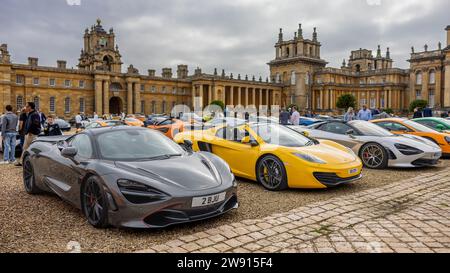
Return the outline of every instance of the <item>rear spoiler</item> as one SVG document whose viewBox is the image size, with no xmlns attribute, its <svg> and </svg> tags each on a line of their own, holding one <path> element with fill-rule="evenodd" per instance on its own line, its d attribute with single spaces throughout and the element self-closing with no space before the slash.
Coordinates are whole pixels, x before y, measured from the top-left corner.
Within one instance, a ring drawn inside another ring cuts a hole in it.
<svg viewBox="0 0 450 273">
<path fill-rule="evenodd" d="M 62 135 L 60 136 L 43 136 L 37 137 L 35 141 L 33 142 L 42 142 L 51 143 L 55 143 L 59 141 L 67 140 L 72 135 Z"/>
</svg>

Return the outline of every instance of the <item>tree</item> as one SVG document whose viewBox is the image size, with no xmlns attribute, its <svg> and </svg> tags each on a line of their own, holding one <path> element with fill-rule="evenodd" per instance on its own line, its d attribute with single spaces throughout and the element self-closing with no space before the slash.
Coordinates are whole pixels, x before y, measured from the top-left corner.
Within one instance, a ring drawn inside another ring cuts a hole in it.
<svg viewBox="0 0 450 273">
<path fill-rule="evenodd" d="M 219 100 L 214 100 L 216 101 L 212 101 L 211 104 L 211 105 L 215 105 L 219 106 L 223 111 L 225 109 L 225 105 L 224 102 L 223 102 Z"/>
<path fill-rule="evenodd" d="M 424 100 L 418 99 L 420 100 L 416 100 L 412 101 L 409 107 L 409 111 L 412 112 L 413 112 L 416 107 L 420 109 L 426 108 L 428 104 L 429 103 L 425 100 Z"/>
<path fill-rule="evenodd" d="M 349 107 L 356 108 L 356 98 L 351 94 L 346 94 L 339 96 L 336 103 L 336 107 L 345 110 L 349 108 Z"/>
</svg>

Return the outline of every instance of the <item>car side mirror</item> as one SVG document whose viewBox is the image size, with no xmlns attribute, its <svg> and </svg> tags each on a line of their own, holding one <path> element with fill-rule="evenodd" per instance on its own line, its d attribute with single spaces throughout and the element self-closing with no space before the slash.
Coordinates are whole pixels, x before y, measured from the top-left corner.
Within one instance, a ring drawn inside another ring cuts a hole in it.
<svg viewBox="0 0 450 273">
<path fill-rule="evenodd" d="M 246 136 L 242 138 L 241 143 L 244 144 L 250 144 L 251 141 L 250 136 Z"/>
<path fill-rule="evenodd" d="M 78 149 L 75 147 L 67 147 L 63 149 L 62 148 L 61 155 L 64 157 L 68 158 L 72 158 L 76 156 L 78 152 Z"/>
<path fill-rule="evenodd" d="M 353 135 L 354 135 L 354 130 L 352 129 L 350 129 L 346 131 L 346 134 L 350 136 Z"/>
<path fill-rule="evenodd" d="M 184 144 L 185 149 L 189 152 L 193 152 L 193 142 L 190 140 L 184 140 L 183 144 Z"/>
</svg>

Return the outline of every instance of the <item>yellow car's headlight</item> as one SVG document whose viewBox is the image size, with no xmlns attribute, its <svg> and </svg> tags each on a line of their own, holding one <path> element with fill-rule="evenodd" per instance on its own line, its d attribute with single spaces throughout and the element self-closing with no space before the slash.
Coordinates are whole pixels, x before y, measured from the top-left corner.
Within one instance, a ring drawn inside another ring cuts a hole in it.
<svg viewBox="0 0 450 273">
<path fill-rule="evenodd" d="M 313 163 L 324 164 L 328 163 L 327 162 L 313 155 L 298 153 L 294 153 L 292 154 L 304 160 Z"/>
</svg>

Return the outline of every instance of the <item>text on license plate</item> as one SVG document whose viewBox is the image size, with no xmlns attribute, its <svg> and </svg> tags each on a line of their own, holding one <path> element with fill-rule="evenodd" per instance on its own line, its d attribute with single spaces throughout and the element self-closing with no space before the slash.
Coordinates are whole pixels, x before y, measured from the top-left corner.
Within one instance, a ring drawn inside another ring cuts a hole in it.
<svg viewBox="0 0 450 273">
<path fill-rule="evenodd" d="M 224 193 L 221 193 L 213 195 L 200 197 L 196 197 L 192 199 L 192 207 L 200 207 L 207 206 L 219 203 L 224 201 L 226 196 L 226 192 L 222 192 Z"/>
<path fill-rule="evenodd" d="M 354 174 L 358 172 L 358 168 L 353 168 L 355 169 L 350 169 L 349 172 L 349 174 Z"/>
</svg>

